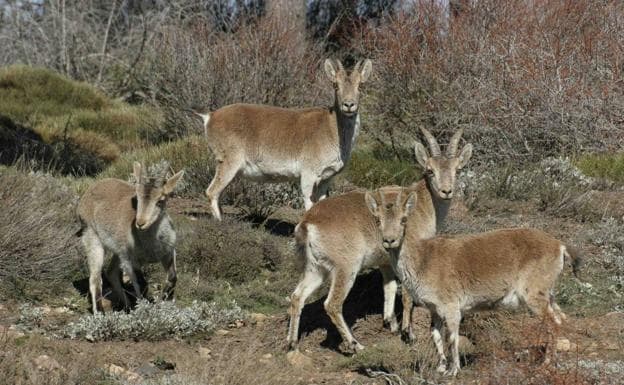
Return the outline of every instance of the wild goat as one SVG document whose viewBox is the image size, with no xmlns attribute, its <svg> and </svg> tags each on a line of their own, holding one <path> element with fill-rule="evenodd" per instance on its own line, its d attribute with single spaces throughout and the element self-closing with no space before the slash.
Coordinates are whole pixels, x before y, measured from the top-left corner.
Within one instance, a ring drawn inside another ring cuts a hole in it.
<svg viewBox="0 0 624 385">
<path fill-rule="evenodd" d="M 202 117 L 208 144 L 216 159 L 217 163 L 214 177 L 206 191 L 213 216 L 220 220 L 219 196 L 236 175 L 264 182 L 299 180 L 306 210 L 315 202 L 326 197 L 330 179 L 346 166 L 360 128 L 360 120 L 358 115 L 359 99 L 359 85 L 369 78 L 372 68 L 371 60 L 359 61 L 348 75 L 340 61 L 327 59 L 324 64 L 325 72 L 334 85 L 335 94 L 334 105 L 328 108 L 289 109 L 255 104 L 231 104 L 210 113 L 196 113 Z"/>
<path fill-rule="evenodd" d="M 291 350 L 297 349 L 300 316 L 306 300 L 329 276 L 331 283 L 329 293 L 324 304 L 328 315 L 351 350 L 359 350 L 364 348 L 353 336 L 342 315 L 342 306 L 355 281 L 357 275 L 362 269 L 378 267 L 382 273 L 384 289 L 384 325 L 394 331 L 399 330 L 394 310 L 397 285 L 388 254 L 381 245 L 381 238 L 375 218 L 366 207 L 364 192 L 351 192 L 339 196 L 331 197 L 319 202 L 306 212 L 295 230 L 296 243 L 298 256 L 305 266 L 301 279 L 291 296 L 289 333 L 287 339 Z M 467 163 L 472 153 L 472 145 L 468 144 L 457 154 L 458 145 L 463 131 L 457 131 L 450 141 L 444 156 L 435 138 L 427 130 L 421 129 L 431 149 L 431 157 L 421 143 L 415 142 L 416 159 L 425 171 L 425 178 L 408 188 L 418 192 L 417 208 L 408 220 L 415 232 L 422 238 L 428 238 L 435 235 L 437 227 L 444 221 L 453 193 L 457 171 Z M 411 324 L 411 301 L 409 295 L 405 294 L 402 329 L 404 337 L 412 339 Z"/>
<path fill-rule="evenodd" d="M 167 199 L 182 176 L 183 170 L 168 179 L 162 177 L 148 178 L 143 175 L 141 163 L 134 162 L 134 171 L 135 185 L 116 179 L 104 179 L 97 182 L 88 189 L 81 198 L 77 211 L 82 225 L 81 238 L 87 257 L 90 275 L 89 285 L 94 315 L 101 307 L 102 285 L 101 274 L 106 250 L 113 254 L 108 275 L 115 294 L 123 300 L 126 311 L 129 307 L 129 302 L 122 287 L 120 269 L 130 278 L 136 297 L 141 299 L 142 295 L 134 269 L 146 263 L 161 262 L 168 275 L 166 284 L 163 291 L 166 298 L 172 298 L 176 280 L 176 253 L 175 248 L 176 234 L 170 219 L 165 209 Z"/>
<path fill-rule="evenodd" d="M 414 299 L 428 308 L 432 316 L 432 337 L 440 358 L 437 370 L 455 376 L 460 368 L 458 345 L 459 337 L 459 325 L 464 312 L 503 305 L 517 306 L 519 302 L 524 302 L 532 312 L 544 319 L 551 319 L 557 326 L 566 318 L 554 299 L 554 285 L 564 266 L 564 258 L 573 259 L 574 274 L 578 273 L 580 258 L 561 242 L 540 230 L 515 228 L 457 237 L 437 237 L 423 240 L 419 232 L 408 219 L 418 206 L 418 192 L 392 188 L 381 188 L 372 194 L 366 193 L 366 203 L 371 213 L 378 219 L 382 237 L 382 245 L 389 251 L 391 261 L 399 278 Z M 446 325 L 452 356 L 451 368 L 446 372 L 446 362 L 440 330 L 444 321 Z"/>
</svg>

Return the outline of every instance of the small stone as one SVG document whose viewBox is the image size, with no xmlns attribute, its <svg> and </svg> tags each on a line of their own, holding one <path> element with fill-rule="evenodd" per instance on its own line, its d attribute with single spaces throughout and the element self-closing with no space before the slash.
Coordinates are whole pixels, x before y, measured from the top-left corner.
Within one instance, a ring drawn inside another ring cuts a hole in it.
<svg viewBox="0 0 624 385">
<path fill-rule="evenodd" d="M 464 354 L 474 354 L 476 350 L 475 345 L 466 337 L 460 334 L 458 343 L 459 347 L 459 351 Z"/>
<path fill-rule="evenodd" d="M 201 358 L 206 359 L 211 359 L 211 350 L 207 348 L 203 347 L 199 347 L 198 350 L 198 352 Z"/>
<path fill-rule="evenodd" d="M 236 320 L 235 322 L 235 326 L 236 328 L 240 328 L 244 326 L 244 322 L 241 320 Z"/>
<path fill-rule="evenodd" d="M 250 315 L 250 319 L 252 324 L 260 324 L 264 322 L 268 319 L 268 316 L 264 314 L 260 313 L 251 313 Z"/>
<path fill-rule="evenodd" d="M 37 370 L 43 371 L 50 372 L 58 370 L 62 370 L 61 365 L 53 358 L 47 355 L 40 355 L 33 360 Z"/>
<path fill-rule="evenodd" d="M 556 339 L 555 347 L 556 351 L 566 352 L 571 350 L 571 345 L 570 341 L 566 338 L 561 337 Z"/>
<path fill-rule="evenodd" d="M 222 329 L 219 329 L 215 331 L 215 334 L 222 336 L 224 336 L 230 334 L 230 331 Z"/>
<path fill-rule="evenodd" d="M 140 383 L 142 381 L 142 377 L 138 374 L 132 371 L 125 369 L 122 367 L 112 364 L 110 364 L 107 369 L 108 373 L 113 376 L 117 377 L 124 380 L 129 383 L 136 384 Z"/>
<path fill-rule="evenodd" d="M 52 309 L 53 312 L 57 314 L 61 314 L 72 313 L 71 309 L 65 306 L 60 306 L 62 307 L 56 307 Z"/>
<path fill-rule="evenodd" d="M 293 366 L 297 367 L 301 367 L 312 366 L 312 362 L 311 358 L 308 357 L 303 354 L 299 351 L 298 350 L 294 350 L 287 353 L 286 356 L 287 361 Z"/>
<path fill-rule="evenodd" d="M 261 358 L 265 359 L 269 359 L 273 357 L 274 356 L 270 353 L 267 353 L 261 356 L 263 357 Z"/>
<path fill-rule="evenodd" d="M 47 314 L 51 313 L 52 309 L 49 306 L 45 305 L 39 308 L 39 309 L 43 314 Z"/>
<path fill-rule="evenodd" d="M 136 369 L 136 374 L 137 374 L 143 377 L 152 377 L 159 373 L 159 368 L 158 368 L 153 364 L 151 363 L 147 363 Z"/>
</svg>

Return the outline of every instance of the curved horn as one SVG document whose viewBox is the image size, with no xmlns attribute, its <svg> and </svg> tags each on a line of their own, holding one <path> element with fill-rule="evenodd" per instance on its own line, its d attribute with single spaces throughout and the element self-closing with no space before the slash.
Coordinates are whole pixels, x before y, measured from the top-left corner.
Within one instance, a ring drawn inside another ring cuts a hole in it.
<svg viewBox="0 0 624 385">
<path fill-rule="evenodd" d="M 352 72 L 354 73 L 358 72 L 359 74 L 360 67 L 362 63 L 362 60 L 358 60 L 353 68 Z"/>
<path fill-rule="evenodd" d="M 441 151 L 438 143 L 434 136 L 427 130 L 423 127 L 421 127 L 421 131 L 426 139 L 428 143 L 431 154 L 432 157 L 436 157 L 441 156 Z"/>
<path fill-rule="evenodd" d="M 343 65 L 339 59 L 334 59 L 335 63 L 337 64 L 339 72 L 340 71 L 344 71 L 344 69 Z"/>
<path fill-rule="evenodd" d="M 457 131 L 452 137 L 447 148 L 447 156 L 450 157 L 455 157 L 458 149 L 459 142 L 463 133 L 463 128 Z"/>
</svg>

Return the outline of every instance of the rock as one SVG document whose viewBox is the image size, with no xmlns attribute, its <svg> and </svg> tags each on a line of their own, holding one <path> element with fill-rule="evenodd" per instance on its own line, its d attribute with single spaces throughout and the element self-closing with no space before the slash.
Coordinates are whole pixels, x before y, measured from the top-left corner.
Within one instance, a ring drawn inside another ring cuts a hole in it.
<svg viewBox="0 0 624 385">
<path fill-rule="evenodd" d="M 268 316 L 264 314 L 260 313 L 251 313 L 250 315 L 250 319 L 252 324 L 261 324 L 265 322 L 268 318 Z"/>
<path fill-rule="evenodd" d="M 61 366 L 55 359 L 47 355 L 41 355 L 36 357 L 33 361 L 37 370 L 48 372 L 58 371 L 62 371 L 63 368 Z"/>
<path fill-rule="evenodd" d="M 47 305 L 45 305 L 39 308 L 39 309 L 43 314 L 47 314 L 51 313 L 52 309 Z"/>
<path fill-rule="evenodd" d="M 240 328 L 244 326 L 244 322 L 241 320 L 236 320 L 235 322 L 228 324 L 228 328 Z"/>
<path fill-rule="evenodd" d="M 211 350 L 207 348 L 203 347 L 199 347 L 198 350 L 198 352 L 201 358 L 206 359 L 211 359 Z"/>
<path fill-rule="evenodd" d="M 119 378 L 124 380 L 129 383 L 136 384 L 140 383 L 142 381 L 142 377 L 138 374 L 134 372 L 113 364 L 110 364 L 107 368 L 108 374 Z"/>
<path fill-rule="evenodd" d="M 306 356 L 299 351 L 298 350 L 294 350 L 287 353 L 286 356 L 287 361 L 293 366 L 296 367 L 303 367 L 312 366 L 312 359 Z"/>
<path fill-rule="evenodd" d="M 103 312 L 112 312 L 113 310 L 113 305 L 112 301 L 106 298 L 102 298 L 101 301 L 102 308 Z"/>
<path fill-rule="evenodd" d="M 147 363 L 136 369 L 136 374 L 137 374 L 143 377 L 150 377 L 154 376 L 159 373 L 159 369 L 153 364 L 151 363 Z"/>
<path fill-rule="evenodd" d="M 53 312 L 57 314 L 61 314 L 72 313 L 72 310 L 65 306 L 60 306 L 62 307 L 56 307 L 52 309 Z"/>
<path fill-rule="evenodd" d="M 269 359 L 273 357 L 274 356 L 270 353 L 267 353 L 263 355 L 262 358 L 265 359 Z"/>
<path fill-rule="evenodd" d="M 12 325 L 7 329 L 5 329 L 6 331 L 7 336 L 13 339 L 17 339 L 25 336 L 25 333 L 24 333 L 18 329 L 16 325 Z"/>
<path fill-rule="evenodd" d="M 568 339 L 563 337 L 558 337 L 555 343 L 555 347 L 556 351 L 566 352 L 571 350 L 571 343 Z"/>
<path fill-rule="evenodd" d="M 474 354 L 476 351 L 475 345 L 473 344 L 471 340 L 466 337 L 460 334 L 459 339 L 459 351 L 464 354 Z"/>
<path fill-rule="evenodd" d="M 220 329 L 215 331 L 215 334 L 223 336 L 230 334 L 230 331 L 222 329 Z"/>
</svg>

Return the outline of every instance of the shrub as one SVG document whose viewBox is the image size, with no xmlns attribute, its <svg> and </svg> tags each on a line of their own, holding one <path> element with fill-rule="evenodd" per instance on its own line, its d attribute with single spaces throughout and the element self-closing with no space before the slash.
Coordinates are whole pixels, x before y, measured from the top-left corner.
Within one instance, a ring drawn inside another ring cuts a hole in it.
<svg viewBox="0 0 624 385">
<path fill-rule="evenodd" d="M 289 107 L 309 106 L 318 103 L 319 95 L 329 97 L 331 90 L 330 83 L 324 77 L 321 85 L 317 86 L 317 76 L 320 72 L 322 52 L 319 45 L 309 40 L 297 29 L 298 23 L 294 19 L 272 15 L 267 15 L 251 25 L 243 25 L 232 33 L 216 32 L 206 21 L 198 20 L 184 28 L 168 25 L 162 27 L 158 30 L 162 37 L 148 47 L 145 64 L 137 75 L 137 81 L 142 89 L 154 90 L 156 102 L 165 112 L 166 120 L 163 135 L 167 138 L 176 138 L 199 126 L 198 118 L 189 113 L 189 107 L 198 105 L 213 110 L 228 104 L 239 102 L 258 103 Z"/>
<path fill-rule="evenodd" d="M 567 159 L 555 158 L 547 158 L 536 164 L 528 165 L 522 168 L 512 167 L 491 168 L 488 172 L 464 174 L 465 176 L 472 175 L 471 180 L 462 180 L 461 184 L 466 185 L 466 193 L 471 204 L 477 205 L 481 202 L 486 202 L 492 198 L 500 198 L 514 201 L 523 200 L 529 200 L 537 205 L 538 210 L 560 217 L 573 217 L 582 221 L 600 219 L 601 213 L 594 210 L 591 204 L 592 190 L 596 183 L 594 179 L 585 175 Z"/>
<path fill-rule="evenodd" d="M 600 178 L 605 178 L 616 182 L 623 183 L 624 181 L 624 154 L 620 153 L 614 154 L 603 153 L 605 154 L 586 154 L 577 159 L 575 163 L 582 172 L 589 176 Z"/>
<path fill-rule="evenodd" d="M 410 157 L 403 157 L 411 160 L 403 160 L 399 159 L 387 149 L 380 147 L 370 150 L 355 150 L 352 154 L 351 158 L 342 176 L 351 183 L 364 188 L 371 189 L 377 188 L 386 185 L 398 185 L 407 186 L 421 179 L 422 175 L 420 168 Z"/>
<path fill-rule="evenodd" d="M 0 168 L 0 263 L 0 296 L 6 298 L 15 298 L 24 297 L 37 299 L 51 295 L 59 295 L 71 287 L 71 279 L 77 276 L 81 268 L 81 255 L 79 247 L 79 239 L 75 235 L 80 227 L 75 214 L 76 194 L 63 184 L 51 176 L 38 173 L 25 174 L 9 168 Z"/>
<path fill-rule="evenodd" d="M 483 161 L 511 159 L 522 162 L 531 162 L 547 156 L 571 155 L 584 150 L 605 150 L 621 147 L 623 138 L 618 125 L 622 115 L 623 89 L 618 85 L 622 79 L 621 63 L 623 55 L 617 28 L 619 18 L 624 14 L 624 4 L 616 2 L 597 3 L 591 0 L 534 2 L 529 6 L 521 2 L 503 2 L 488 0 L 476 2 L 452 19 L 447 36 L 440 36 L 436 25 L 426 25 L 419 17 L 395 16 L 353 34 L 350 47 L 359 55 L 374 57 L 375 68 L 369 95 L 363 99 L 363 127 L 371 135 L 385 142 L 399 146 L 415 136 L 421 126 L 436 132 L 452 132 L 458 127 L 465 127 L 465 137 L 477 145 L 475 160 Z"/>
<path fill-rule="evenodd" d="M 0 69 L 0 113 L 4 114 L 19 123 L 29 125 L 49 143 L 57 142 L 59 137 L 67 136 L 78 146 L 85 145 L 85 151 L 91 151 L 107 162 L 119 156 L 119 151 L 115 146 L 132 147 L 150 138 L 150 131 L 160 125 L 162 119 L 159 112 L 151 108 L 130 106 L 122 102 L 111 100 L 92 86 L 85 83 L 73 81 L 47 69 L 15 65 Z"/>
<path fill-rule="evenodd" d="M 92 175 L 102 171 L 105 162 L 92 152 L 85 149 L 87 145 L 82 146 L 76 145 L 73 138 L 60 137 L 46 142 L 40 135 L 29 128 L 15 123 L 8 117 L 0 115 L 0 145 L 2 149 L 0 153 L 0 164 L 10 165 L 17 164 L 31 170 L 42 170 L 64 174 L 83 175 Z M 102 152 L 109 151 L 115 152 L 115 148 L 109 149 L 105 143 L 96 150 Z M 89 147 L 94 147 L 98 142 L 98 138 L 94 137 Z"/>
<path fill-rule="evenodd" d="M 279 243 L 279 238 L 271 235 L 262 230 L 252 228 L 250 224 L 227 219 L 221 222 L 210 219 L 183 223 L 182 218 L 178 218 L 179 236 L 177 251 L 180 256 L 179 265 L 194 273 L 198 272 L 202 279 L 222 279 L 234 284 L 239 284 L 253 280 L 264 270 L 276 270 L 287 257 Z"/>
<path fill-rule="evenodd" d="M 216 304 L 194 301 L 189 307 L 181 308 L 171 301 L 158 301 L 152 304 L 144 300 L 138 302 L 136 308 L 129 313 L 120 312 L 100 313 L 93 315 L 84 315 L 78 320 L 67 325 L 64 331 L 65 335 L 70 338 L 82 338 L 92 341 L 114 340 L 112 339 L 155 340 L 173 337 L 186 337 L 201 333 L 207 333 L 213 331 L 216 327 L 225 325 L 236 320 L 244 319 L 247 315 L 233 302 L 227 307 L 220 307 Z"/>
</svg>

